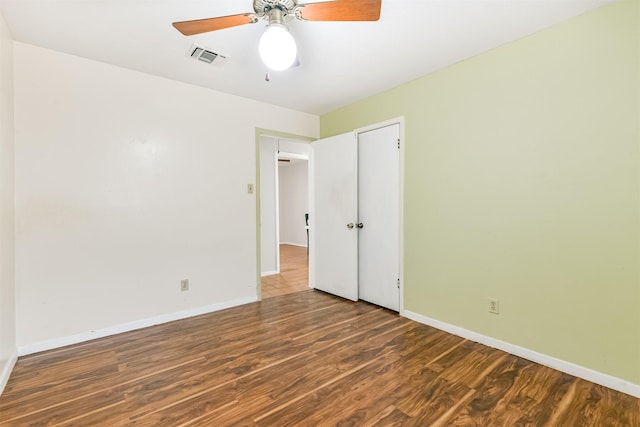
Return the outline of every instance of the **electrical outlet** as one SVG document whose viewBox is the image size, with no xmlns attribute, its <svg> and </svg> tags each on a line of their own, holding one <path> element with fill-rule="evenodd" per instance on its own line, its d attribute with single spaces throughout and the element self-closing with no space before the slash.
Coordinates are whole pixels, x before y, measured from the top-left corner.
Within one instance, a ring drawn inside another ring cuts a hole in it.
<svg viewBox="0 0 640 427">
<path fill-rule="evenodd" d="M 181 287 L 181 291 L 188 291 L 189 289 L 189 281 L 188 279 L 184 279 L 180 281 Z"/>
<path fill-rule="evenodd" d="M 499 314 L 499 303 L 498 299 L 490 298 L 489 299 L 489 312 L 495 314 Z"/>
</svg>

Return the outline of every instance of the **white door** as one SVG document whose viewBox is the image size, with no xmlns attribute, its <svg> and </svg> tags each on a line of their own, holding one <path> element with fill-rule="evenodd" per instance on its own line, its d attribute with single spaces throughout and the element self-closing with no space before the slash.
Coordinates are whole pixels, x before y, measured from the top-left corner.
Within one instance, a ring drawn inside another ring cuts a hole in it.
<svg viewBox="0 0 640 427">
<path fill-rule="evenodd" d="M 358 227 L 363 227 L 358 230 L 359 299 L 367 301 L 399 312 L 399 246 L 400 242 L 399 227 L 400 186 L 399 171 L 399 124 L 394 125 L 358 134 Z"/>
<path fill-rule="evenodd" d="M 357 140 L 354 132 L 329 138 L 312 143 L 309 160 L 310 192 L 309 220 L 310 242 L 310 286 L 354 301 L 358 299 L 358 240 L 356 227 L 358 195 L 357 180 Z"/>
</svg>

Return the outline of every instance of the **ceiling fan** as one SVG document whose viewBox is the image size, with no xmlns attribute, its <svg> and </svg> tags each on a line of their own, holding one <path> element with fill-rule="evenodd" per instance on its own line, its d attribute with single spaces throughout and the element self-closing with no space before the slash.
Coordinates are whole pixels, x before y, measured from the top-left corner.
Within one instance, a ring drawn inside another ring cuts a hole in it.
<svg viewBox="0 0 640 427">
<path fill-rule="evenodd" d="M 278 71 L 286 69 L 293 65 L 297 57 L 297 49 L 295 41 L 284 24 L 294 19 L 305 21 L 376 21 L 380 18 L 381 0 L 337 0 L 314 3 L 297 4 L 297 0 L 253 0 L 253 6 L 254 12 L 195 20 L 174 22 L 173 26 L 184 35 L 194 35 L 257 22 L 263 20 L 268 22 L 267 29 L 260 39 L 259 46 L 260 55 L 263 61 L 270 69 Z"/>
</svg>

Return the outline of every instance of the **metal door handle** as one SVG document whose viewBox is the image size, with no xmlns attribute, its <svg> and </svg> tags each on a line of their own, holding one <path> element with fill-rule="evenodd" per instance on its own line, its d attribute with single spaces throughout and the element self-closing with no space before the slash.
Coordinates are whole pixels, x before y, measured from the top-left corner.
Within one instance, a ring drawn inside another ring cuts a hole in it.
<svg viewBox="0 0 640 427">
<path fill-rule="evenodd" d="M 347 226 L 348 229 L 352 229 L 354 228 L 354 224 L 352 223 L 348 223 Z"/>
<path fill-rule="evenodd" d="M 357 228 L 362 229 L 364 227 L 363 223 L 358 223 L 356 224 Z"/>
</svg>

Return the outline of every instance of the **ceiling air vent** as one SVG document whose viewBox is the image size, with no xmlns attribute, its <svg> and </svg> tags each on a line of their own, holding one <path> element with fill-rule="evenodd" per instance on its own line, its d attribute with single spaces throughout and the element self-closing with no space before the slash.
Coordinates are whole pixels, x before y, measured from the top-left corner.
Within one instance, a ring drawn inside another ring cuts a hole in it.
<svg viewBox="0 0 640 427">
<path fill-rule="evenodd" d="M 188 52 L 188 56 L 196 60 L 209 64 L 220 64 L 227 60 L 228 56 L 215 52 L 197 44 L 193 44 Z"/>
</svg>

